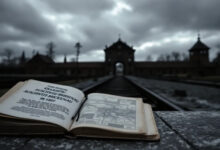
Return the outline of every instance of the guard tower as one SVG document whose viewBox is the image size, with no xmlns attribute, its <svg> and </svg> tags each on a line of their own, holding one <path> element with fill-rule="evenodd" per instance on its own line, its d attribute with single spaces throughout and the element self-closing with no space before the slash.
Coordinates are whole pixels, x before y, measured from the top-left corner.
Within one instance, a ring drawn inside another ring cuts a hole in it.
<svg viewBox="0 0 220 150">
<path fill-rule="evenodd" d="M 117 66 L 121 66 L 122 69 L 123 67 L 123 74 L 133 74 L 134 62 L 134 54 L 135 50 L 130 46 L 129 46 L 119 38 L 118 41 L 117 41 L 110 46 L 106 46 L 104 50 L 105 52 L 105 60 L 106 66 L 109 72 L 110 73 L 115 75 L 116 73 L 116 68 Z"/>
<path fill-rule="evenodd" d="M 190 58 L 190 62 L 197 65 L 204 65 L 209 63 L 209 47 L 207 46 L 202 42 L 201 43 L 200 37 L 198 34 L 198 39 L 196 43 L 195 43 L 191 49 L 189 49 Z"/>
</svg>

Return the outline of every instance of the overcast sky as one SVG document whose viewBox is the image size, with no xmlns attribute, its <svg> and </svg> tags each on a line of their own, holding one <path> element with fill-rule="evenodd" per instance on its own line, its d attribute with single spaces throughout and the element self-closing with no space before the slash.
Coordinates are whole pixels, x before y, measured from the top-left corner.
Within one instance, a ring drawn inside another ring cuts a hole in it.
<svg viewBox="0 0 220 150">
<path fill-rule="evenodd" d="M 112 43 L 117 41 L 120 33 L 121 39 L 129 45 L 134 47 L 136 51 L 135 56 L 135 61 L 145 60 L 148 54 L 154 58 L 163 53 L 169 53 L 173 51 L 184 52 L 188 54 L 188 50 L 197 40 L 197 35 L 199 31 L 202 41 L 210 47 L 210 58 L 213 58 L 216 52 L 220 51 L 220 0 L 129 0 L 0 0 L 0 49 L 1 55 L 5 48 L 10 48 L 14 50 L 14 55 L 20 56 L 24 49 L 26 56 L 31 56 L 33 49 L 45 55 L 46 51 L 45 45 L 52 40 L 56 45 L 55 52 L 57 61 L 62 61 L 65 53 L 69 60 L 74 57 L 76 51 L 74 47 L 75 43 L 79 42 L 83 45 L 80 56 L 80 61 L 104 61 L 104 54 L 103 50 L 106 45 L 110 46 Z"/>
</svg>

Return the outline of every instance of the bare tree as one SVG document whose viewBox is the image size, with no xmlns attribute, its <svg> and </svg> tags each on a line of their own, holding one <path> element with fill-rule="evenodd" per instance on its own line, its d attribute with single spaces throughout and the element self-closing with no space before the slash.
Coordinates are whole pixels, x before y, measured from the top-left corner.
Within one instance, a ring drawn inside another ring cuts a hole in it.
<svg viewBox="0 0 220 150">
<path fill-rule="evenodd" d="M 26 62 L 25 51 L 23 51 L 21 56 L 20 59 L 20 64 L 24 64 Z"/>
<path fill-rule="evenodd" d="M 149 55 L 146 57 L 146 61 L 152 61 L 152 59 L 151 55 Z"/>
<path fill-rule="evenodd" d="M 189 59 L 188 55 L 186 53 L 182 53 L 181 55 L 182 59 L 182 61 L 188 61 Z"/>
<path fill-rule="evenodd" d="M 73 58 L 70 58 L 70 62 L 76 62 L 76 60 L 73 56 Z"/>
<path fill-rule="evenodd" d="M 81 42 L 77 42 L 75 45 L 76 51 L 76 61 L 77 63 L 79 58 L 80 52 L 80 48 L 83 46 L 79 43 Z"/>
<path fill-rule="evenodd" d="M 34 48 L 32 51 L 32 57 L 36 54 L 36 50 Z"/>
<path fill-rule="evenodd" d="M 83 46 L 79 43 L 81 42 L 77 42 L 75 45 L 76 51 L 76 79 L 78 82 L 79 74 L 79 70 L 78 63 L 80 51 L 80 48 Z"/>
<path fill-rule="evenodd" d="M 64 58 L 64 63 L 67 63 L 67 58 L 65 53 Z"/>
<path fill-rule="evenodd" d="M 3 53 L 4 57 L 5 55 L 7 59 L 7 64 L 10 64 L 12 55 L 13 55 L 14 51 L 12 49 L 8 48 L 6 48 Z"/>
<path fill-rule="evenodd" d="M 54 49 L 56 47 L 54 43 L 52 41 L 46 44 L 47 51 L 47 55 L 52 59 L 54 59 L 54 52 L 55 54 Z"/>
<path fill-rule="evenodd" d="M 175 52 L 175 51 L 171 53 L 172 60 L 175 61 L 180 61 L 180 53 L 179 52 Z"/>
<path fill-rule="evenodd" d="M 171 57 L 170 54 L 166 54 L 165 57 L 165 61 L 171 61 Z"/>
<path fill-rule="evenodd" d="M 164 54 L 160 54 L 157 59 L 157 61 L 165 61 L 166 59 Z"/>
</svg>

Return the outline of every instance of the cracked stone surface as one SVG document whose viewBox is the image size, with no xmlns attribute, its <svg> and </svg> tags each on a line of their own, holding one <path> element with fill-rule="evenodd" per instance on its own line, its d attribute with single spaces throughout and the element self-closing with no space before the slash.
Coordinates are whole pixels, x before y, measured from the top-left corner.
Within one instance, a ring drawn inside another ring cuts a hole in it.
<svg viewBox="0 0 220 150">
<path fill-rule="evenodd" d="M 102 139 L 82 138 L 68 138 L 64 136 L 31 136 L 27 137 L 5 136 L 0 136 L 0 149 L 28 149 L 26 150 L 33 149 L 75 149 L 84 150 L 93 149 L 100 150 L 98 149 L 117 150 L 152 149 L 156 150 L 161 149 L 165 150 L 168 149 L 204 149 L 214 150 L 220 147 L 220 111 L 191 111 L 187 112 L 167 111 L 155 111 L 155 117 L 158 129 L 161 137 L 160 141 L 154 142 L 145 141 L 127 140 Z"/>
<path fill-rule="evenodd" d="M 156 112 L 157 115 L 164 121 L 165 121 L 170 128 L 178 134 L 182 136 L 185 140 L 192 144 L 195 148 L 200 149 L 208 150 L 215 149 L 219 149 L 220 147 L 220 111 L 209 111 L 211 112 L 205 111 L 191 111 L 187 112 Z"/>
<path fill-rule="evenodd" d="M 24 145 L 20 144 L 18 144 L 20 149 L 28 149 L 26 150 L 33 149 L 66 149 L 87 150 L 91 149 L 102 150 L 102 149 L 109 150 L 134 150 L 151 149 L 155 150 L 160 149 L 168 150 L 169 149 L 191 149 L 190 145 L 189 145 L 178 135 L 171 129 L 167 126 L 166 126 L 164 122 L 160 119 L 156 117 L 156 120 L 159 131 L 160 132 L 161 140 L 156 142 L 140 141 L 133 140 L 129 140 L 99 139 L 85 138 L 73 139 L 62 137 L 31 137 L 28 142 Z M 0 147 L 5 146 L 4 141 L 0 146 Z M 10 146 L 10 142 L 6 141 L 5 142 L 8 143 L 9 148 Z M 12 140 L 16 138 L 17 137 L 11 137 Z"/>
</svg>

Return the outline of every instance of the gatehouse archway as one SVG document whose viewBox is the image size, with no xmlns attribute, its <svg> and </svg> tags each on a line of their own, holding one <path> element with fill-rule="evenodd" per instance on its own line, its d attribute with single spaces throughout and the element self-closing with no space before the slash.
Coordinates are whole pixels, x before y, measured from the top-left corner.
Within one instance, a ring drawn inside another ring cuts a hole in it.
<svg viewBox="0 0 220 150">
<path fill-rule="evenodd" d="M 134 62 L 134 55 L 135 49 L 134 51 L 133 47 L 129 46 L 119 38 L 117 42 L 113 43 L 112 45 L 108 47 L 107 45 L 105 49 L 104 48 L 105 54 L 105 58 L 106 68 L 110 75 L 111 74 L 113 73 L 115 75 L 120 72 L 123 75 L 129 74 L 133 74 Z M 120 70 L 116 70 L 116 68 L 118 69 Z M 124 71 L 121 71 L 122 70 Z"/>
<path fill-rule="evenodd" d="M 114 69 L 115 75 L 120 76 L 124 75 L 124 69 L 125 71 L 124 64 L 122 62 L 118 62 L 116 63 L 115 64 L 115 68 Z"/>
</svg>

